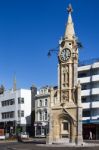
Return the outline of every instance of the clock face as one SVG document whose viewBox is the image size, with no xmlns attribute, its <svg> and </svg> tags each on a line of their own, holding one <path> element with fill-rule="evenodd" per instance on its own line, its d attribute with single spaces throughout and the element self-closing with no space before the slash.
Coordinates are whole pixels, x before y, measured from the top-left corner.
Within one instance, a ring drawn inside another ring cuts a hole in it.
<svg viewBox="0 0 99 150">
<path fill-rule="evenodd" d="M 60 57 L 61 61 L 66 61 L 70 58 L 71 54 L 71 51 L 67 48 L 65 48 L 65 50 L 64 48 L 60 54 Z"/>
</svg>

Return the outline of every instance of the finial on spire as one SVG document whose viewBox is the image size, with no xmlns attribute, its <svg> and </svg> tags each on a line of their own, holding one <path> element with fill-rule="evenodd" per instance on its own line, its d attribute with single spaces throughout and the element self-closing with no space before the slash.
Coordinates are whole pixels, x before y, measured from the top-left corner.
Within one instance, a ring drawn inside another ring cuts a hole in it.
<svg viewBox="0 0 99 150">
<path fill-rule="evenodd" d="M 72 5 L 70 3 L 67 9 L 68 13 L 72 13 L 73 12 Z"/>
<path fill-rule="evenodd" d="M 68 19 L 67 23 L 64 37 L 70 39 L 74 39 L 75 33 L 72 19 L 71 13 L 73 10 L 71 5 L 70 3 L 67 9 L 67 10 L 69 14 L 68 15 Z"/>
</svg>

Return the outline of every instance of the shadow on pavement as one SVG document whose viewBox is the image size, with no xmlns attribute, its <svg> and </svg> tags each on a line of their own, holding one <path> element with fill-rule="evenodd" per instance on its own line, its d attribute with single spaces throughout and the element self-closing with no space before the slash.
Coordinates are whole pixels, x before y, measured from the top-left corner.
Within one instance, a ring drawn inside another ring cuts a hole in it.
<svg viewBox="0 0 99 150">
<path fill-rule="evenodd" d="M 46 139 L 30 139 L 32 140 L 28 139 L 23 139 L 19 137 L 18 140 L 19 143 L 26 143 L 26 144 L 28 143 L 31 144 L 29 143 L 34 144 L 46 144 Z"/>
</svg>

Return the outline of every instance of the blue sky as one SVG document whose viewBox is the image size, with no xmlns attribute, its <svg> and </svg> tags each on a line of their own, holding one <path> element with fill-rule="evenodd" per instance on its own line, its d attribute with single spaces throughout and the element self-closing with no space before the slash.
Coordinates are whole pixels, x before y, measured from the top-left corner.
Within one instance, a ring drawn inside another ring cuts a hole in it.
<svg viewBox="0 0 99 150">
<path fill-rule="evenodd" d="M 74 11 L 72 15 L 74 23 L 76 35 L 82 43 L 84 48 L 80 52 L 80 60 L 88 59 L 93 58 L 99 57 L 99 0 L 40 0 L 4 0 L 0 2 L 0 56 L 1 54 L 0 61 L 0 84 L 4 84 L 7 89 L 12 88 L 13 76 L 16 72 L 17 86 L 19 88 L 29 88 L 34 83 L 38 88 L 44 85 L 57 85 L 57 56 L 53 54 L 53 56 L 49 59 L 47 55 L 48 50 L 52 48 L 57 47 L 60 37 L 64 35 L 65 27 L 67 20 L 67 15 L 66 9 L 69 3 L 71 3 L 73 7 Z"/>
</svg>

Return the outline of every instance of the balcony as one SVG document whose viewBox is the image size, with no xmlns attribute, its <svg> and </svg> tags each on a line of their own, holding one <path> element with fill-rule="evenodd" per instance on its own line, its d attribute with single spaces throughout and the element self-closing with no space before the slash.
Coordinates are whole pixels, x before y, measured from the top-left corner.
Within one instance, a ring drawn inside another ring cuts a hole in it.
<svg viewBox="0 0 99 150">
<path fill-rule="evenodd" d="M 95 115 L 97 116 L 87 117 L 83 117 L 83 120 L 92 120 L 90 121 L 95 120 L 99 120 L 99 115 Z"/>
<path fill-rule="evenodd" d="M 82 103 L 83 110 L 84 109 L 89 109 L 90 107 L 90 102 L 86 103 Z"/>
<path fill-rule="evenodd" d="M 92 81 L 99 81 L 99 75 L 93 75 L 92 77 Z"/>
<path fill-rule="evenodd" d="M 78 72 L 82 71 L 86 71 L 90 70 L 91 66 L 92 65 L 87 65 L 79 67 L 78 68 Z"/>
<path fill-rule="evenodd" d="M 90 120 L 90 117 L 83 117 L 83 120 Z"/>
<path fill-rule="evenodd" d="M 81 81 L 80 82 L 81 84 L 85 83 L 89 83 L 90 81 L 90 77 L 81 77 L 83 78 L 79 78 L 77 79 Z"/>
<path fill-rule="evenodd" d="M 93 89 L 82 90 L 81 92 L 81 96 L 86 96 L 95 95 L 99 95 L 99 88 L 91 88 Z"/>
<path fill-rule="evenodd" d="M 90 94 L 90 89 L 86 90 L 82 90 L 81 92 L 81 96 L 89 96 Z"/>
<path fill-rule="evenodd" d="M 90 103 L 91 102 L 82 103 L 82 107 L 85 109 L 95 108 L 99 108 L 99 101 L 94 102 Z"/>
<path fill-rule="evenodd" d="M 92 116 L 92 119 L 95 120 L 95 119 L 98 120 L 99 119 L 99 115 L 95 115 L 97 116 Z"/>
<path fill-rule="evenodd" d="M 99 75 L 93 75 L 91 76 L 79 78 L 78 77 L 78 81 L 79 79 L 81 84 L 86 83 L 92 82 L 99 81 Z"/>
<path fill-rule="evenodd" d="M 99 102 L 98 101 L 96 102 L 92 102 L 92 108 L 99 108 Z"/>
</svg>

